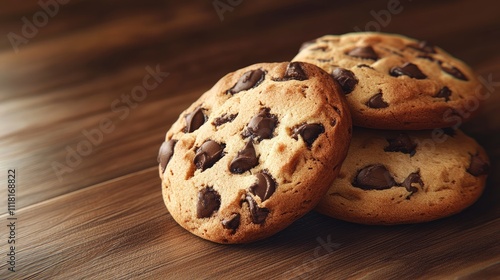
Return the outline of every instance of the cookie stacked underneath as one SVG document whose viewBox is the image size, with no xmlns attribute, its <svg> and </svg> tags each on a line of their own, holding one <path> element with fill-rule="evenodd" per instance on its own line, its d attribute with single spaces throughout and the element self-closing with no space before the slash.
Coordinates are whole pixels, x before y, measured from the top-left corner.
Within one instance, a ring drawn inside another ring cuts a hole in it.
<svg viewBox="0 0 500 280">
<path fill-rule="evenodd" d="M 338 176 L 317 208 L 319 212 L 343 220 L 367 224 L 396 224 L 425 222 L 445 217 L 459 212 L 476 201 L 483 191 L 489 166 L 487 155 L 481 146 L 457 128 L 473 115 L 482 96 L 482 87 L 470 67 L 442 50 L 424 41 L 419 41 L 398 35 L 375 33 L 351 33 L 338 36 L 325 36 L 304 44 L 294 60 L 316 64 L 334 77 L 342 88 L 351 111 L 355 127 L 349 152 Z"/>
</svg>

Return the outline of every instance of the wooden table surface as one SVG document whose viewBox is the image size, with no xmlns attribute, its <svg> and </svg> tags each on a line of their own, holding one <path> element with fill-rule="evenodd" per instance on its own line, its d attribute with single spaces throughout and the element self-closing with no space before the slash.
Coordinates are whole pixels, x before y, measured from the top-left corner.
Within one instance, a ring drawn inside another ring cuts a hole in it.
<svg viewBox="0 0 500 280">
<path fill-rule="evenodd" d="M 499 2 L 494 0 L 458 1 L 315 1 L 217 0 L 195 1 L 84 1 L 72 0 L 12 1 L 0 0 L 0 180 L 1 259 L 0 279 L 237 279 L 427 279 L 431 278 L 500 279 L 500 29 Z M 392 32 L 430 41 L 470 64 L 477 72 L 489 94 L 476 119 L 461 127 L 486 148 L 492 163 L 486 190 L 478 202 L 458 215 L 425 224 L 384 227 L 357 225 L 310 213 L 271 238 L 247 245 L 219 245 L 198 238 L 178 226 L 163 205 L 156 161 L 157 152 L 167 130 L 180 113 L 225 74 L 253 63 L 291 60 L 302 42 L 327 34 L 341 34 L 357 30 Z M 8 213 L 8 190 L 15 190 L 15 211 Z M 8 173 L 15 169 L 15 187 L 8 188 Z"/>
</svg>

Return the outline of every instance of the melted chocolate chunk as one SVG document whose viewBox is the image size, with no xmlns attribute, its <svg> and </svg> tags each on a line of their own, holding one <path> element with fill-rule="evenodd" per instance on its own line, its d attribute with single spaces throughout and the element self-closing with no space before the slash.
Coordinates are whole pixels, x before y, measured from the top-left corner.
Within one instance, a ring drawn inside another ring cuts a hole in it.
<svg viewBox="0 0 500 280">
<path fill-rule="evenodd" d="M 412 192 L 413 193 L 418 191 L 418 188 L 417 188 L 411 185 L 414 184 L 418 184 L 422 187 L 425 185 L 421 179 L 419 172 L 415 172 L 413 173 L 412 173 L 406 178 L 402 184 L 403 188 L 404 186 L 408 192 Z"/>
<path fill-rule="evenodd" d="M 170 140 L 162 143 L 159 152 L 157 159 L 157 160 L 160 165 L 162 174 L 164 172 L 166 167 L 170 160 L 174 152 L 174 149 L 176 142 L 177 144 L 177 140 L 172 139 Z"/>
<path fill-rule="evenodd" d="M 255 201 L 250 195 L 246 195 L 246 200 L 248 203 L 252 221 L 255 224 L 262 224 L 265 220 L 269 214 L 269 210 L 266 208 L 260 208 Z"/>
<path fill-rule="evenodd" d="M 300 62 L 292 62 L 288 64 L 287 68 L 283 77 L 281 80 L 283 81 L 290 80 L 297 80 L 301 81 L 303 80 L 307 80 L 308 78 L 303 69 Z"/>
<path fill-rule="evenodd" d="M 441 70 L 449 74 L 455 78 L 458 79 L 465 81 L 468 81 L 468 78 L 457 68 L 453 66 L 448 67 L 444 65 L 441 62 L 439 63 Z"/>
<path fill-rule="evenodd" d="M 384 101 L 382 97 L 382 93 L 380 92 L 370 98 L 366 105 L 371 108 L 377 109 L 381 108 L 385 108 L 389 106 L 389 104 Z"/>
<path fill-rule="evenodd" d="M 358 84 L 358 79 L 357 79 L 352 71 L 342 68 L 335 68 L 331 74 L 334 79 L 339 83 L 344 93 L 344 94 L 348 94 L 352 92 L 357 84 Z"/>
<path fill-rule="evenodd" d="M 197 218 L 205 218 L 210 217 L 213 213 L 219 209 L 220 205 L 220 196 L 217 191 L 215 191 L 212 187 L 208 187 L 199 191 L 198 195 L 197 212 Z"/>
<path fill-rule="evenodd" d="M 450 100 L 451 93 L 452 93 L 450 89 L 446 86 L 445 86 L 434 96 L 437 98 L 445 98 L 445 100 L 446 102 Z"/>
<path fill-rule="evenodd" d="M 274 180 L 269 174 L 262 172 L 256 174 L 257 180 L 255 184 L 250 187 L 250 192 L 255 195 L 260 197 L 261 201 L 264 201 L 268 199 L 275 191 L 276 184 Z"/>
<path fill-rule="evenodd" d="M 389 138 L 385 139 L 387 140 L 389 144 L 388 146 L 384 148 L 384 151 L 389 152 L 400 152 L 411 155 L 412 157 L 416 152 L 416 150 L 417 144 L 412 141 L 408 135 L 408 134 L 404 133 L 400 133 L 396 138 Z"/>
<path fill-rule="evenodd" d="M 325 132 L 324 128 L 322 124 L 303 124 L 299 126 L 294 128 L 293 127 L 293 132 L 292 137 L 297 140 L 298 139 L 298 135 L 300 135 L 308 147 L 311 147 L 313 143 L 318 137 L 320 134 Z"/>
<path fill-rule="evenodd" d="M 426 41 L 421 41 L 417 44 L 411 44 L 407 46 L 409 47 L 426 53 L 436 53 L 435 49 L 433 45 Z"/>
<path fill-rule="evenodd" d="M 204 142 L 201 146 L 197 151 L 194 158 L 194 163 L 197 169 L 202 169 L 202 171 L 213 166 L 223 155 L 223 151 L 224 147 L 218 143 L 209 139 L 208 141 Z"/>
<path fill-rule="evenodd" d="M 231 173 L 240 174 L 244 172 L 249 170 L 258 164 L 258 159 L 252 142 L 250 139 L 247 143 L 243 149 L 238 152 L 236 157 L 232 161 L 229 168 Z"/>
<path fill-rule="evenodd" d="M 260 69 L 255 69 L 257 70 L 251 70 L 247 72 L 244 73 L 233 87 L 227 91 L 227 92 L 231 94 L 235 94 L 241 91 L 247 90 L 255 87 L 259 85 L 265 78 L 265 72 Z"/>
<path fill-rule="evenodd" d="M 408 62 L 400 66 L 392 67 L 389 72 L 391 76 L 397 77 L 400 76 L 404 75 L 417 79 L 423 79 L 427 78 L 427 76 L 421 72 L 417 65 L 416 65 L 412 63 Z"/>
<path fill-rule="evenodd" d="M 243 137 L 248 137 L 250 136 L 260 141 L 264 139 L 268 139 L 272 138 L 274 130 L 277 124 L 277 119 L 275 115 L 270 115 L 270 108 L 262 108 L 259 113 L 251 119 L 247 126 L 247 129 L 242 133 Z"/>
<path fill-rule="evenodd" d="M 222 225 L 225 229 L 229 229 L 234 231 L 233 232 L 239 227 L 240 223 L 240 214 L 236 213 L 237 214 L 232 215 L 232 217 L 225 219 L 221 221 Z"/>
<path fill-rule="evenodd" d="M 185 129 L 183 130 L 187 133 L 190 133 L 198 129 L 205 121 L 205 115 L 203 114 L 203 110 L 201 107 L 197 107 L 194 111 L 190 113 L 185 115 L 186 125 Z"/>
<path fill-rule="evenodd" d="M 480 158 L 478 154 L 474 155 L 471 155 L 471 162 L 469 167 L 467 168 L 467 172 L 474 176 L 478 177 L 479 176 L 488 174 L 489 169 L 489 165 L 487 162 Z"/>
<path fill-rule="evenodd" d="M 367 59 L 376 60 L 379 58 L 378 56 L 371 46 L 366 46 L 364 47 L 357 47 L 353 49 L 346 53 L 347 55 L 360 58 Z"/>
<path fill-rule="evenodd" d="M 359 188 L 367 190 L 379 190 L 388 189 L 396 185 L 397 185 L 394 179 L 386 167 L 380 164 L 376 164 L 374 165 L 369 165 L 358 171 L 358 173 L 354 179 L 352 185 Z"/>
<path fill-rule="evenodd" d="M 238 116 L 238 113 L 234 114 L 229 114 L 231 115 L 223 114 L 222 116 L 215 119 L 212 124 L 217 127 L 221 125 L 226 123 L 231 122 Z"/>
</svg>

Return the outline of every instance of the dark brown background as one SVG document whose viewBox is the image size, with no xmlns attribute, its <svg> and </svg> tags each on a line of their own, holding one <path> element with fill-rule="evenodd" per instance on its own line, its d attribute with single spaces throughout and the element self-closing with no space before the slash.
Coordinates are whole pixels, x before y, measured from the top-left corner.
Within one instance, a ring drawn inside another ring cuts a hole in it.
<svg viewBox="0 0 500 280">
<path fill-rule="evenodd" d="M 4 187 L 0 188 L 1 223 L 7 224 L 7 169 L 16 168 L 17 182 L 16 273 L 8 273 L 6 260 L 8 227 L 2 226 L 0 278 L 56 279 L 195 278 L 362 278 L 366 279 L 452 277 L 463 279 L 490 278 L 500 275 L 500 163 L 500 97 L 500 7 L 497 1 L 400 1 L 401 12 L 387 17 L 387 6 L 391 1 L 286 1 L 244 0 L 231 11 L 224 12 L 222 22 L 211 0 L 201 1 L 75 1 L 60 5 L 56 14 L 43 23 L 43 11 L 36 1 L 0 0 L 0 179 Z M 482 78 L 493 82 L 486 87 L 490 95 L 475 120 L 462 128 L 484 145 L 492 161 L 491 172 L 485 193 L 475 205 L 456 216 L 425 224 L 388 227 L 363 226 L 339 221 L 311 213 L 273 237 L 253 244 L 232 246 L 214 244 L 195 237 L 177 225 L 163 206 L 157 169 L 156 155 L 165 133 L 181 111 L 226 73 L 254 63 L 291 60 L 303 41 L 327 34 L 341 34 L 368 27 L 375 31 L 376 23 L 382 32 L 394 32 L 430 41 L 470 64 Z M 58 178 L 52 164 L 66 164 L 67 150 L 75 150 L 86 139 L 82 131 L 95 131 L 106 118 L 115 127 L 68 171 Z M 130 95 L 133 88 L 141 85 L 147 66 L 170 73 L 143 101 L 131 103 L 133 108 L 120 101 L 122 95 Z M 23 16 L 32 23 L 34 15 L 40 22 L 35 34 L 23 33 Z M 15 51 L 9 39 L 13 32 L 27 40 Z M 320 246 L 325 242 L 335 243 L 329 250 Z M 382 24 L 378 23 L 375 14 L 382 15 Z"/>
</svg>

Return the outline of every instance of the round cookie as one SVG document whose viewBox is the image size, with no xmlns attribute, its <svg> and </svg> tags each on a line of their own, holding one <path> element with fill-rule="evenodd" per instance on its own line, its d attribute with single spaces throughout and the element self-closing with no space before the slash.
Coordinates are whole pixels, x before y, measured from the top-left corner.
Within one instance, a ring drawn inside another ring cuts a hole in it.
<svg viewBox="0 0 500 280">
<path fill-rule="evenodd" d="M 458 126 L 465 120 L 471 117 L 471 112 L 476 111 L 479 101 L 483 100 L 481 84 L 474 73 L 466 64 L 450 55 L 440 48 L 432 45 L 425 41 L 419 41 L 399 35 L 368 32 L 361 32 L 336 36 L 328 35 L 303 44 L 302 48 L 293 60 L 308 62 L 317 65 L 332 75 L 340 84 L 346 96 L 351 112 L 354 125 L 371 128 L 386 129 L 416 130 Z"/>
<path fill-rule="evenodd" d="M 474 203 L 482 193 L 485 183 L 489 166 L 487 154 L 477 142 L 458 130 L 442 129 L 400 132 L 355 128 L 349 151 L 338 176 L 316 209 L 318 211 L 329 216 L 347 221 L 365 224 L 384 225 L 426 222 L 455 214 Z"/>
<path fill-rule="evenodd" d="M 226 75 L 182 113 L 167 133 L 158 157 L 164 202 L 173 218 L 187 230 L 203 238 L 220 243 L 244 243 L 264 238 L 278 232 L 315 207 L 335 178 L 347 153 L 351 135 L 351 117 L 340 88 L 330 75 L 311 63 L 292 62 L 256 64 Z"/>
</svg>

